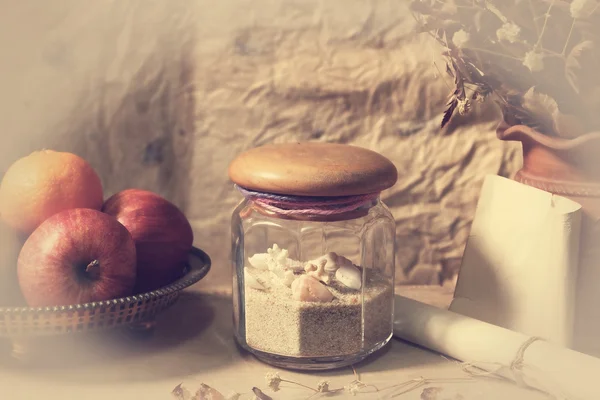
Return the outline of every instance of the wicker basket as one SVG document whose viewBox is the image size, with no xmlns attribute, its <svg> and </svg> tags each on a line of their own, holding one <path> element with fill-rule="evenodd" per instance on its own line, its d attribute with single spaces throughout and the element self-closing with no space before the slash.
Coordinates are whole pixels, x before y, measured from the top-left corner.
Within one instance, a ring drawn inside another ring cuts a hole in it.
<svg viewBox="0 0 600 400">
<path fill-rule="evenodd" d="M 152 325 L 156 315 L 176 302 L 182 290 L 194 284 L 203 278 L 210 271 L 211 261 L 208 255 L 200 249 L 193 248 L 190 254 L 189 262 L 183 276 L 176 281 L 160 289 L 146 293 L 123 298 L 106 301 L 66 306 L 38 308 L 0 308 L 0 337 L 9 337 L 13 339 L 96 331 L 124 326 L 141 327 Z"/>
</svg>

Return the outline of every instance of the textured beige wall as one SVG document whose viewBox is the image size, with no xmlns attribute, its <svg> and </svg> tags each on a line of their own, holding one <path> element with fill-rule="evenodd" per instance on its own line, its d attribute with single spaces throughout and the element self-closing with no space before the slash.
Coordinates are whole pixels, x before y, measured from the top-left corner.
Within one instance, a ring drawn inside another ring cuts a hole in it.
<svg viewBox="0 0 600 400">
<path fill-rule="evenodd" d="M 79 0 L 19 1 L 0 0 L 5 5 L 0 16 L 0 46 L 3 50 L 0 101 L 0 173 L 15 159 L 36 148 L 49 147 L 74 151 L 87 158 L 100 172 L 108 195 L 129 186 L 154 190 L 181 206 L 193 223 L 197 244 L 213 257 L 213 271 L 204 284 L 229 283 L 229 217 L 239 199 L 227 179 L 227 165 L 238 152 L 260 144 L 293 140 L 316 140 L 349 143 L 377 150 L 394 161 L 401 175 L 398 184 L 384 195 L 397 220 L 398 282 L 434 283 L 457 270 L 483 176 L 488 173 L 510 175 L 519 164 L 514 146 L 496 140 L 492 112 L 481 113 L 476 120 L 453 125 L 444 133 L 438 129 L 448 88 L 432 63 L 440 52 L 427 37 L 412 34 L 414 24 L 403 0 L 254 0 L 178 0 L 83 2 Z"/>
</svg>

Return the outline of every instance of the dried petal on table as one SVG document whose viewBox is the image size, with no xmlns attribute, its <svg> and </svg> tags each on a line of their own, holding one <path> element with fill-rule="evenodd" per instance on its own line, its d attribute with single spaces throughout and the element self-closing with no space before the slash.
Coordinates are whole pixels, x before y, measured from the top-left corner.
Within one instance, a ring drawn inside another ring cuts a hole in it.
<svg viewBox="0 0 600 400">
<path fill-rule="evenodd" d="M 271 397 L 262 392 L 259 388 L 255 387 L 254 386 L 252 390 L 258 400 L 273 400 Z"/>
<path fill-rule="evenodd" d="M 174 388 L 172 392 L 171 392 L 174 398 L 178 400 L 190 400 L 191 398 L 191 394 L 188 389 L 182 386 L 182 384 L 179 384 Z"/>
<path fill-rule="evenodd" d="M 420 397 L 421 400 L 437 400 L 439 399 L 438 395 L 444 390 L 440 387 L 430 387 L 423 389 L 423 390 Z"/>
<path fill-rule="evenodd" d="M 202 383 L 200 387 L 192 399 L 193 400 L 226 400 L 224 396 L 220 392 L 213 388 L 207 385 Z"/>
</svg>

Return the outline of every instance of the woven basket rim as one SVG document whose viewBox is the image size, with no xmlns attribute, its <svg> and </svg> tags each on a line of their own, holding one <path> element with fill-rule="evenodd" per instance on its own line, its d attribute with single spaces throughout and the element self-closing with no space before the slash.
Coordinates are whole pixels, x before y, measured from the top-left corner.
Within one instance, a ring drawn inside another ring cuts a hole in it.
<svg viewBox="0 0 600 400">
<path fill-rule="evenodd" d="M 196 283 L 205 277 L 211 269 L 211 260 L 207 253 L 196 247 L 191 248 L 190 255 L 200 259 L 201 265 L 196 265 L 193 263 L 188 263 L 188 268 L 183 276 L 170 284 L 158 289 L 148 292 L 126 297 L 96 302 L 59 306 L 35 307 L 0 307 L 0 316 L 9 314 L 48 313 L 65 312 L 95 309 L 105 307 L 119 306 L 143 301 L 147 301 L 160 298 L 175 292 L 178 292 Z"/>
</svg>

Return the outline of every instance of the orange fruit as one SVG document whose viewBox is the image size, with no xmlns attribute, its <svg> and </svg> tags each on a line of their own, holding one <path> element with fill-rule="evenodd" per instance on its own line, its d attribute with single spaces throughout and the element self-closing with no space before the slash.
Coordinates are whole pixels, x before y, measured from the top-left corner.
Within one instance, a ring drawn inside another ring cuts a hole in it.
<svg viewBox="0 0 600 400">
<path fill-rule="evenodd" d="M 0 185 L 0 217 L 11 227 L 22 233 L 27 235 L 34 231 L 40 224 L 53 215 L 63 210 L 77 208 L 88 208 L 100 210 L 103 202 L 103 188 L 99 177 L 89 163 L 82 158 L 72 153 L 49 150 L 41 150 L 19 159 L 11 165 L 5 174 Z"/>
</svg>

